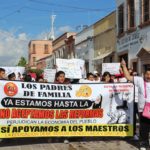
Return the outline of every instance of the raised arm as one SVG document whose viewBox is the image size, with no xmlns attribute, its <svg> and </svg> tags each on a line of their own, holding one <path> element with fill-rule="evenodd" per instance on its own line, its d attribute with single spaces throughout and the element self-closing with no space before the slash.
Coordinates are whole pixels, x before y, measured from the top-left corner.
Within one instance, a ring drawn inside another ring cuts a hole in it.
<svg viewBox="0 0 150 150">
<path fill-rule="evenodd" d="M 124 75 L 126 79 L 132 82 L 133 82 L 133 76 L 130 75 L 127 69 L 126 64 L 124 60 L 125 59 L 122 59 L 121 64 Z"/>
</svg>

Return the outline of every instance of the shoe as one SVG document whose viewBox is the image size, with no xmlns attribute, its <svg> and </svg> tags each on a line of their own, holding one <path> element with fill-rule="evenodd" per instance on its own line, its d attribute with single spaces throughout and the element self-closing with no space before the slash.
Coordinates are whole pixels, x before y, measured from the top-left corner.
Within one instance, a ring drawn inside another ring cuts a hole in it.
<svg viewBox="0 0 150 150">
<path fill-rule="evenodd" d="M 69 140 L 65 139 L 64 142 L 64 144 L 69 144 Z"/>
<path fill-rule="evenodd" d="M 133 140 L 138 141 L 139 139 L 139 137 L 135 134 L 133 138 Z"/>
<path fill-rule="evenodd" d="M 147 148 L 145 147 L 140 147 L 140 150 L 147 150 Z"/>
</svg>

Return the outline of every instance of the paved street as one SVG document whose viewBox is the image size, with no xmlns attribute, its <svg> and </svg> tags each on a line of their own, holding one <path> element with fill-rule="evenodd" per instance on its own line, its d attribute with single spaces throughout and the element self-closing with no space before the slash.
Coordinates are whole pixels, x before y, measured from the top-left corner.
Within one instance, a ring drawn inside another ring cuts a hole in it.
<svg viewBox="0 0 150 150">
<path fill-rule="evenodd" d="M 138 143 L 133 141 L 132 139 L 127 139 L 101 138 L 92 138 L 80 139 L 75 138 L 70 140 L 71 141 L 69 144 L 65 144 L 63 143 L 63 139 L 58 139 L 54 138 L 50 140 L 49 138 L 49 140 L 46 138 L 39 138 L 33 139 L 34 138 L 30 139 L 8 139 L 2 142 L 1 145 L 0 150 L 138 150 Z"/>
</svg>

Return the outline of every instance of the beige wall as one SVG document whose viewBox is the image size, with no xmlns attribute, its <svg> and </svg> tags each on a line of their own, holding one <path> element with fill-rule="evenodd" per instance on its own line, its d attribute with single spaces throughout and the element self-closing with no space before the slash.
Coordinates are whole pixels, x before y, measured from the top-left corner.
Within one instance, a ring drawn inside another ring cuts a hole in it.
<svg viewBox="0 0 150 150">
<path fill-rule="evenodd" d="M 112 13 L 101 20 L 94 24 L 94 52 L 95 50 L 94 55 L 94 57 L 98 57 L 98 55 L 103 54 L 107 52 L 112 51 L 112 52 L 116 50 L 116 13 L 114 12 Z"/>
<path fill-rule="evenodd" d="M 29 46 L 29 65 L 30 67 L 35 66 L 36 66 L 36 62 L 35 62 L 34 63 L 34 59 L 35 57 L 35 61 L 39 60 L 40 59 L 50 55 L 51 53 L 52 55 L 52 49 L 53 51 L 52 46 L 52 41 L 46 40 L 36 40 L 34 41 L 30 41 Z M 45 45 L 48 45 L 48 50 L 47 52 L 49 53 L 45 53 Z M 33 48 L 34 46 L 32 45 L 35 45 L 35 54 Z"/>
</svg>

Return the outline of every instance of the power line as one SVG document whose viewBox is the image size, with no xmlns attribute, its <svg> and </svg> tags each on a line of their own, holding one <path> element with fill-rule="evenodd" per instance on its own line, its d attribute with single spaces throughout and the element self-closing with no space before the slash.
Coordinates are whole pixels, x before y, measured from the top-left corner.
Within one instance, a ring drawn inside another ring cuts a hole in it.
<svg viewBox="0 0 150 150">
<path fill-rule="evenodd" d="M 70 8 L 75 9 L 81 10 L 94 11 L 99 11 L 106 10 L 106 8 L 105 9 L 98 9 L 84 8 L 78 7 L 69 5 L 59 4 L 61 3 L 57 4 L 59 3 L 45 2 L 37 0 L 28 0 L 35 3 L 38 3 L 44 5 L 50 5 L 51 6 L 52 5 L 58 7 Z M 107 9 L 111 9 L 109 8 L 107 8 Z"/>
<path fill-rule="evenodd" d="M 1 17 L 0 18 L 0 19 L 4 19 L 5 18 L 13 15 L 17 13 L 20 13 L 21 9 L 25 8 L 23 7 L 20 8 L 12 12 L 5 15 Z"/>
</svg>

